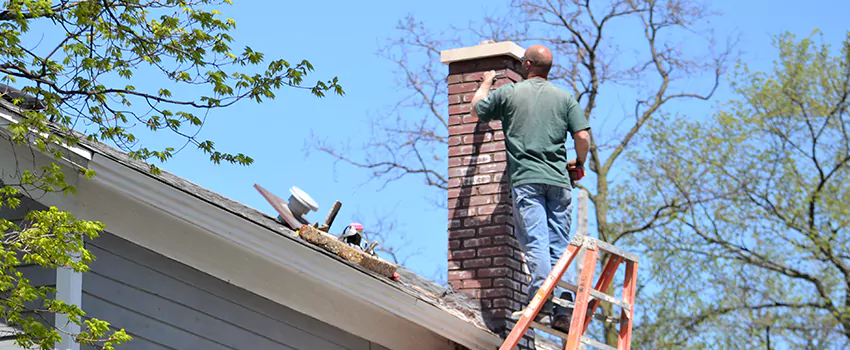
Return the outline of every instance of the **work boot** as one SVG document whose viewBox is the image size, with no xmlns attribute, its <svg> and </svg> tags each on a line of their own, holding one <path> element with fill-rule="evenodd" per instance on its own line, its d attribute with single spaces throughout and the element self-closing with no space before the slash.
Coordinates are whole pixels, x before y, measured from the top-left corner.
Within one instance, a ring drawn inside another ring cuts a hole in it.
<svg viewBox="0 0 850 350">
<path fill-rule="evenodd" d="M 569 331 L 571 319 L 571 315 L 556 315 L 552 321 L 551 328 L 564 333 L 569 334 Z"/>
<path fill-rule="evenodd" d="M 556 313 L 553 318 L 551 328 L 567 334 L 569 333 L 569 329 L 572 317 L 573 309 L 571 308 L 566 308 L 558 307 L 554 310 L 558 311 L 562 311 L 564 313 Z M 566 300 L 570 302 L 574 301 L 573 295 L 568 292 L 562 294 L 561 297 Z"/>
</svg>

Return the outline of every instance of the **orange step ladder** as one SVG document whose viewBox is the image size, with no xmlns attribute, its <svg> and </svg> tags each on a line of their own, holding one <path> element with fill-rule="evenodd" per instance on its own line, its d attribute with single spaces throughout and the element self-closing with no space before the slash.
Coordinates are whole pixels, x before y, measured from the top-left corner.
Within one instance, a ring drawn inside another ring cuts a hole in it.
<svg viewBox="0 0 850 350">
<path fill-rule="evenodd" d="M 620 249 L 606 242 L 587 236 L 575 236 L 566 251 L 560 258 L 500 348 L 500 350 L 514 349 L 530 326 L 565 340 L 564 350 L 578 350 L 580 342 L 603 350 L 629 350 L 631 345 L 632 327 L 634 319 L 634 304 L 637 280 L 638 256 Z M 553 298 L 553 302 L 563 307 L 573 309 L 569 335 L 533 321 L 550 295 L 552 295 L 556 284 L 565 289 L 575 291 L 575 301 L 571 302 L 558 298 Z M 592 317 L 608 320 L 604 315 L 593 315 L 600 302 L 607 302 L 622 308 L 621 316 L 610 320 L 620 322 L 618 348 L 612 347 L 584 336 Z M 622 300 L 604 293 L 610 285 L 619 265 L 625 261 L 625 277 Z M 577 287 L 562 280 L 564 273 L 581 251 L 585 252 Z M 612 255 L 603 269 L 595 287 L 591 287 L 600 250 Z"/>
</svg>

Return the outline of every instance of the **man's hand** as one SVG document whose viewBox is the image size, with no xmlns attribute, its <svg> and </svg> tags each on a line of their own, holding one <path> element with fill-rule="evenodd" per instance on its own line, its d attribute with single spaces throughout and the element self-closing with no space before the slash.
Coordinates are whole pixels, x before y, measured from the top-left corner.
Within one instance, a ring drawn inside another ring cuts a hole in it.
<svg viewBox="0 0 850 350">
<path fill-rule="evenodd" d="M 473 96 L 471 103 L 472 108 L 471 110 L 471 114 L 475 119 L 480 118 L 477 114 L 476 104 L 482 99 L 488 96 L 490 89 L 492 85 L 496 75 L 495 71 L 491 70 L 483 74 L 482 82 Z"/>
<path fill-rule="evenodd" d="M 575 187 L 575 181 L 579 181 L 585 176 L 583 164 L 578 162 L 576 158 L 568 161 L 567 168 L 572 185 Z"/>
<path fill-rule="evenodd" d="M 492 83 L 494 81 L 496 74 L 497 73 L 493 70 L 491 70 L 489 71 L 484 73 L 483 76 L 483 81 L 486 82 Z"/>
</svg>

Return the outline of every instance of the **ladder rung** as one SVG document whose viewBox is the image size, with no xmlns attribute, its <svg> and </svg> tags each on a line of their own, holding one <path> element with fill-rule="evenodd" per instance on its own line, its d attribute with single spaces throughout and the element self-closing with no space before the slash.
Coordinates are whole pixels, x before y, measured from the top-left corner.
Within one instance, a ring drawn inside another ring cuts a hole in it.
<svg viewBox="0 0 850 350">
<path fill-rule="evenodd" d="M 603 350 L 618 350 L 617 348 L 613 347 L 590 338 L 585 337 L 581 337 L 580 341 L 595 348 Z"/>
<path fill-rule="evenodd" d="M 560 338 L 564 340 L 567 340 L 568 336 L 568 334 L 562 332 L 551 328 L 547 326 L 534 321 L 531 321 L 531 327 L 542 331 L 549 334 Z"/>
<path fill-rule="evenodd" d="M 575 303 L 564 299 L 553 297 L 553 303 L 554 303 L 562 307 L 567 308 L 574 309 L 575 307 Z"/>
<path fill-rule="evenodd" d="M 639 258 L 636 254 L 626 251 L 615 246 L 614 245 L 596 238 L 591 237 L 587 236 L 575 236 L 571 242 L 571 244 L 580 246 L 588 244 L 594 245 L 601 250 L 608 252 L 615 255 L 620 256 L 627 260 L 635 262 L 639 262 Z"/>
<path fill-rule="evenodd" d="M 597 290 L 591 287 L 590 292 L 590 296 L 593 298 L 608 302 L 617 305 L 626 310 L 631 310 L 631 306 L 624 301 L 611 296 Z M 562 280 L 558 282 L 559 286 L 565 289 L 576 292 L 578 287 Z"/>
<path fill-rule="evenodd" d="M 551 328 L 537 322 L 531 321 L 531 327 L 537 329 L 554 336 L 560 338 L 565 341 L 568 339 L 568 334 L 562 332 Z M 598 349 L 607 350 L 617 350 L 617 348 L 612 347 L 597 341 L 593 339 L 582 336 L 579 341 L 581 342 L 594 347 Z"/>
<path fill-rule="evenodd" d="M 592 316 L 596 319 L 605 322 L 612 323 L 616 323 L 620 322 L 620 317 L 609 317 L 601 313 L 596 313 Z M 559 298 L 553 298 L 553 303 L 565 308 L 574 309 L 575 303 Z"/>
</svg>

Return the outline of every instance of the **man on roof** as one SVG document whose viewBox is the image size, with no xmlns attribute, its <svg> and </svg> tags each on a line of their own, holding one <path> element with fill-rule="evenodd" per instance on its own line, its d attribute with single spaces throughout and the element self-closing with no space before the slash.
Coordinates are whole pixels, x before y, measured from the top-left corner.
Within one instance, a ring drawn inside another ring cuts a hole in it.
<svg viewBox="0 0 850 350">
<path fill-rule="evenodd" d="M 554 57 L 549 49 L 541 45 L 535 45 L 528 48 L 521 59 L 524 81 L 502 86 L 490 92 L 496 73 L 492 71 L 486 72 L 482 83 L 472 99 L 472 115 L 478 117 L 480 123 L 501 119 L 504 132 L 508 166 L 507 173 L 511 187 L 516 236 L 524 252 L 531 276 L 528 298 L 529 303 L 570 243 L 572 184 L 583 176 L 586 157 L 590 146 L 589 124 L 575 98 L 548 80 Z M 552 328 L 568 333 L 572 310 L 555 305 L 550 297 L 538 315 L 538 322 L 549 323 Z M 576 154 L 574 159 L 568 160 L 566 147 L 567 135 L 573 137 Z M 554 294 L 569 301 L 574 301 L 574 293 L 557 287 Z M 568 270 L 563 277 L 574 284 L 574 275 Z M 521 315 L 519 310 L 514 317 Z"/>
</svg>

